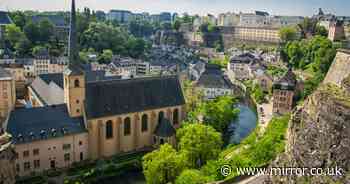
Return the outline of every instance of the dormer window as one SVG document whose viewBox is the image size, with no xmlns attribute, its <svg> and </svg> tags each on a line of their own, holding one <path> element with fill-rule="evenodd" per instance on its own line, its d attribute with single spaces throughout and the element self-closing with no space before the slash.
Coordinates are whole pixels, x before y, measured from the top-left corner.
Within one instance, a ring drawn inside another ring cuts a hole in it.
<svg viewBox="0 0 350 184">
<path fill-rule="evenodd" d="M 74 87 L 77 87 L 75 88 L 80 87 L 80 83 L 78 79 L 77 78 L 74 82 Z"/>
</svg>

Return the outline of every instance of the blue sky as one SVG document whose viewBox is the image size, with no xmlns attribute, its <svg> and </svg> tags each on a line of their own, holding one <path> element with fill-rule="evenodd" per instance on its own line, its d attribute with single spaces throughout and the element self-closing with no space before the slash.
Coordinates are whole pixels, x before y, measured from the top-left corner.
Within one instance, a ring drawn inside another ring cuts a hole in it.
<svg viewBox="0 0 350 184">
<path fill-rule="evenodd" d="M 350 16 L 350 0 L 76 0 L 78 8 L 88 7 L 92 9 L 98 9 L 106 11 L 113 9 L 124 9 L 136 12 L 143 12 L 158 13 L 162 11 L 177 12 L 181 13 L 188 12 L 191 14 L 199 14 L 203 15 L 207 13 L 217 14 L 219 13 L 231 11 L 238 12 L 251 12 L 255 10 L 261 10 L 270 12 L 270 14 L 279 15 L 301 15 L 310 16 L 317 12 L 319 7 L 323 8 L 325 12 L 329 12 L 339 15 L 345 15 Z M 37 10 L 41 11 L 48 10 L 69 10 L 69 0 L 0 0 L 0 9 L 5 10 Z"/>
</svg>

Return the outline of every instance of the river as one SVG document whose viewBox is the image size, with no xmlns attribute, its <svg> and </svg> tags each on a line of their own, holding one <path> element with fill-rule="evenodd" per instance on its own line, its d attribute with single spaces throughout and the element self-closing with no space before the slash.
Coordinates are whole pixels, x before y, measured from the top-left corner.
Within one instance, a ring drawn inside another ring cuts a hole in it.
<svg viewBox="0 0 350 184">
<path fill-rule="evenodd" d="M 229 144 L 238 144 L 245 138 L 256 128 L 257 124 L 257 116 L 255 112 L 247 105 L 243 104 L 236 105 L 238 106 L 236 107 L 240 109 L 240 112 L 238 118 L 232 121 L 232 123 L 230 124 L 228 132 L 232 133 L 230 134 Z"/>
</svg>

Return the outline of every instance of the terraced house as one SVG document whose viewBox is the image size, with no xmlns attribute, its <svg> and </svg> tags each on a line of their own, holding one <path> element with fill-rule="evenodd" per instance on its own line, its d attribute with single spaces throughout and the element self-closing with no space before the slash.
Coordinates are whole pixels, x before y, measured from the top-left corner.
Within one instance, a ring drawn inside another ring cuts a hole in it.
<svg viewBox="0 0 350 184">
<path fill-rule="evenodd" d="M 107 158 L 119 153 L 139 151 L 155 147 L 165 142 L 175 144 L 175 132 L 185 115 L 184 100 L 180 83 L 177 76 L 141 78 L 124 80 L 109 78 L 100 78 L 93 80 L 89 80 L 89 73 L 78 63 L 77 38 L 75 28 L 76 17 L 75 12 L 75 4 L 73 0 L 72 4 L 69 46 L 69 63 L 63 74 L 48 74 L 33 82 L 31 86 L 33 97 L 41 102 L 37 107 L 12 111 L 6 123 L 6 130 L 12 135 L 16 153 L 16 169 L 20 176 L 27 175 L 34 171 L 38 172 L 50 169 L 70 167 L 72 163 L 90 159 L 94 160 L 102 158 Z M 34 89 L 41 89 L 40 93 Z M 59 99 L 54 99 L 56 94 Z"/>
</svg>

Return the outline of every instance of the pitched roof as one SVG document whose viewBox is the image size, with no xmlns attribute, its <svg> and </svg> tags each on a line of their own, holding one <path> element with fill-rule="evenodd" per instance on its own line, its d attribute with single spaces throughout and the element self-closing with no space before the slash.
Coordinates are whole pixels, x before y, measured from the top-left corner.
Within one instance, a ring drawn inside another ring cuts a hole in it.
<svg viewBox="0 0 350 184">
<path fill-rule="evenodd" d="M 86 88 L 86 99 L 85 103 L 87 118 L 92 119 L 112 115 L 117 115 L 122 114 L 166 107 L 171 106 L 183 105 L 185 102 L 179 80 L 176 76 L 167 76 L 165 77 L 157 77 L 139 78 L 124 80 L 117 80 L 103 81 L 87 83 Z"/>
<path fill-rule="evenodd" d="M 210 88 L 221 88 L 228 89 L 232 88 L 233 84 L 226 78 L 225 77 L 220 67 L 217 68 L 211 65 L 207 65 L 205 70 L 200 77 L 196 85 L 199 87 Z"/>
<path fill-rule="evenodd" d="M 232 57 L 230 61 L 230 63 L 244 63 L 249 64 L 258 60 L 253 54 L 249 53 L 243 53 L 245 54 L 241 54 L 237 56 Z"/>
<path fill-rule="evenodd" d="M 15 144 L 19 144 L 29 142 L 60 137 L 69 134 L 74 134 L 79 133 L 87 131 L 86 130 L 83 123 L 83 118 L 70 118 L 67 108 L 65 104 L 61 104 L 61 105 L 41 107 L 37 108 L 23 109 L 19 109 L 11 112 L 9 118 L 7 128 L 7 132 L 13 135 L 13 139 Z M 55 135 L 52 134 L 56 131 Z"/>
<path fill-rule="evenodd" d="M 163 118 L 157 126 L 154 133 L 156 136 L 163 137 L 163 138 L 170 137 L 174 135 L 175 135 L 176 131 L 174 127 L 173 127 L 168 119 L 164 118 Z"/>
<path fill-rule="evenodd" d="M 0 11 L 0 25 L 3 25 L 12 24 L 12 21 L 7 12 L 3 11 Z"/>
<path fill-rule="evenodd" d="M 297 83 L 296 75 L 295 75 L 291 69 L 289 69 L 286 74 L 275 82 L 274 83 L 274 88 L 277 89 L 284 89 L 288 90 L 289 89 L 293 90 Z"/>
<path fill-rule="evenodd" d="M 50 74 L 44 74 L 40 75 L 34 80 L 30 86 L 31 89 L 35 92 L 38 97 L 45 105 L 49 105 L 60 104 L 64 103 L 64 94 L 63 87 L 64 83 L 63 78 L 63 74 L 61 73 L 54 73 Z M 89 82 L 94 81 L 106 80 L 110 80 L 114 78 L 105 77 L 105 72 L 103 71 L 86 71 L 85 74 L 85 80 Z"/>
</svg>

